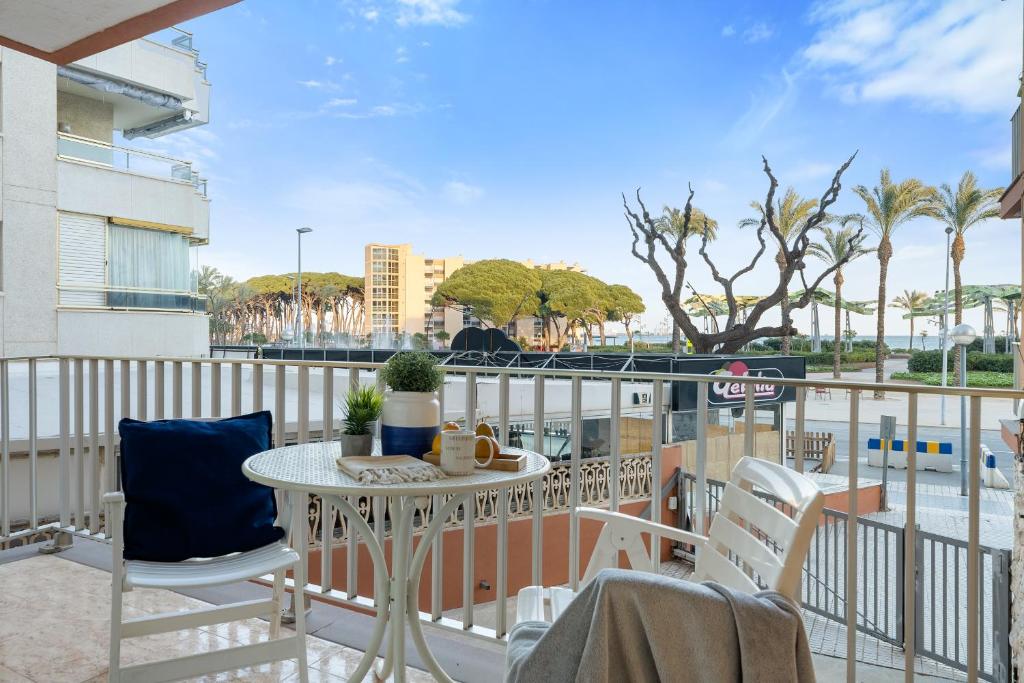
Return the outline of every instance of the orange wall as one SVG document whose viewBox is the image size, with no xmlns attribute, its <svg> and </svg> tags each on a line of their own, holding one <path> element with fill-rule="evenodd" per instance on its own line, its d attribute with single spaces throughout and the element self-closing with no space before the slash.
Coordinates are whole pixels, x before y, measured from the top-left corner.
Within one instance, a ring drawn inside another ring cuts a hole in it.
<svg viewBox="0 0 1024 683">
<path fill-rule="evenodd" d="M 569 581 L 569 514 L 564 513 L 544 515 L 542 531 L 542 584 L 559 585 Z M 474 533 L 473 603 L 491 602 L 496 599 L 497 575 L 497 524 L 489 524 L 476 526 Z M 508 522 L 508 596 L 514 596 L 519 589 L 532 584 L 532 518 L 521 518 Z M 445 572 L 442 581 L 442 609 L 447 610 L 462 607 L 463 543 L 464 530 L 460 527 L 443 531 L 443 556 Z M 600 523 L 580 520 L 580 571 L 582 575 L 600 530 Z M 360 543 L 358 577 L 359 595 L 373 596 L 372 562 L 368 551 Z M 332 562 L 333 587 L 338 590 L 346 590 L 348 547 L 334 548 Z M 419 592 L 420 610 L 430 611 L 431 562 L 428 554 L 423 570 Z M 668 446 L 663 449 L 663 482 L 673 477 L 681 455 L 680 448 Z M 320 550 L 309 552 L 309 582 L 322 586 Z M 620 511 L 626 514 L 639 515 L 647 505 L 646 500 L 622 504 Z M 662 558 L 667 560 L 671 551 L 670 541 L 662 541 Z M 664 506 L 661 519 L 669 523 L 676 513 Z M 391 540 L 386 538 L 384 551 L 390 567 L 391 557 Z M 486 582 L 491 589 L 480 588 L 481 582 Z M 414 546 L 418 546 L 419 536 L 414 539 Z"/>
</svg>

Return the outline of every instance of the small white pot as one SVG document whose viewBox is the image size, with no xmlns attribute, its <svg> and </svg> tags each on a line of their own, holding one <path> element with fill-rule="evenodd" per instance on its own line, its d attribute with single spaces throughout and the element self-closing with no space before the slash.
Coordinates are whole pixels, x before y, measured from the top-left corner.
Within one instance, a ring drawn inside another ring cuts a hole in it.
<svg viewBox="0 0 1024 683">
<path fill-rule="evenodd" d="M 420 458 L 432 448 L 433 439 L 440 430 L 440 405 L 436 392 L 402 392 L 390 391 L 385 394 L 382 413 L 380 418 L 381 428 L 381 455 L 409 455 Z"/>
</svg>

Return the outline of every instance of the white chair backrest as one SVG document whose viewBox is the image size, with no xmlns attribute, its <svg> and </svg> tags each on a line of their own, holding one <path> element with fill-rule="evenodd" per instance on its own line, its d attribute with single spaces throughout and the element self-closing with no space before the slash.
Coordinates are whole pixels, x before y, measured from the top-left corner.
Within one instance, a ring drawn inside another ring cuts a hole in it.
<svg viewBox="0 0 1024 683">
<path fill-rule="evenodd" d="M 738 462 L 723 494 L 720 507 L 710 526 L 707 543 L 697 554 L 693 579 L 697 581 L 712 580 L 735 589 L 751 592 L 766 588 L 775 590 L 798 602 L 802 569 L 811 539 L 816 532 L 825 497 L 818 487 L 806 477 L 783 466 L 763 460 L 743 456 Z M 779 500 L 790 513 L 752 493 L 755 487 Z"/>
</svg>

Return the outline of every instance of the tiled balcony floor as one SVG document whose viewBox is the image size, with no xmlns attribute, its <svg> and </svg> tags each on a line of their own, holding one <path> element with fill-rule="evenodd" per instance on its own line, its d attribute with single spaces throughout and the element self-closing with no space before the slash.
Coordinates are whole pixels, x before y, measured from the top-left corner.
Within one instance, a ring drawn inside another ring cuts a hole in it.
<svg viewBox="0 0 1024 683">
<path fill-rule="evenodd" d="M 107 667 L 109 592 L 109 546 L 77 538 L 73 549 L 58 555 L 39 555 L 34 547 L 0 553 L 0 683 L 80 683 L 106 680 Z M 256 618 L 244 621 L 122 641 L 122 664 L 131 664 L 257 642 L 268 637 L 269 624 Z M 500 646 L 486 647 L 468 636 L 444 636 L 449 647 L 434 641 L 431 646 L 451 675 L 465 682 L 500 680 L 504 658 Z M 807 629 L 820 681 L 842 676 L 845 664 L 845 631 L 841 625 L 805 612 Z M 308 641 L 309 681 L 346 681 L 362 655 L 362 651 L 311 634 Z M 859 679 L 867 681 L 902 681 L 902 651 L 859 633 L 858 640 Z M 175 592 L 139 589 L 125 594 L 125 616 L 189 609 L 209 603 Z M 287 661 L 205 677 L 202 681 L 298 681 L 296 662 Z M 323 634 L 345 643 L 355 640 L 337 637 L 339 623 L 346 624 L 350 632 L 363 629 L 362 616 L 334 607 L 337 621 L 331 624 L 318 602 L 309 621 L 309 632 Z M 918 657 L 916 673 L 921 680 L 962 680 L 962 675 Z M 494 603 L 477 606 L 476 621 L 482 625 L 493 625 Z M 690 572 L 684 563 L 663 563 L 663 573 L 683 578 Z M 434 680 L 422 670 L 407 668 L 407 680 L 417 682 Z M 211 601 L 247 599 L 254 596 L 237 596 L 222 587 Z M 459 652 L 458 661 L 442 661 L 451 652 Z M 510 622 L 514 622 L 514 599 L 509 599 Z"/>
<path fill-rule="evenodd" d="M 0 566 L 0 682 L 76 683 L 106 680 L 108 666 L 110 574 L 104 571 L 55 556 L 36 554 Z M 256 618 L 243 621 L 122 641 L 122 664 L 133 664 L 258 642 L 268 637 L 269 624 Z M 359 651 L 312 636 L 308 638 L 309 681 L 346 681 L 363 654 Z M 138 589 L 125 594 L 125 617 L 196 608 L 208 603 L 169 591 Z M 292 660 L 198 678 L 202 681 L 298 681 L 297 664 Z M 408 669 L 407 680 L 415 682 L 433 681 L 432 677 L 423 671 Z"/>
</svg>

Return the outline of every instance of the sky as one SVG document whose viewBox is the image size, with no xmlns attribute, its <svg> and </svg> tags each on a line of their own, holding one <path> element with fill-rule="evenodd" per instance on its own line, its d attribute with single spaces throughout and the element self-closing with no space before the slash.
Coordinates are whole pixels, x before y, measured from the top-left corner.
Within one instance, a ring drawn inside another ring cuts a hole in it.
<svg viewBox="0 0 1024 683">
<path fill-rule="evenodd" d="M 835 209 L 843 213 L 863 210 L 851 187 L 876 184 L 884 166 L 899 180 L 912 175 L 930 184 L 956 183 L 965 170 L 973 170 L 984 187 L 1005 186 L 1010 174 L 1010 118 L 1016 106 L 1024 21 L 1021 0 L 854 2 L 648 2 L 524 0 L 247 0 L 187 23 L 213 82 L 210 125 L 153 141 L 161 150 L 190 159 L 211 181 L 211 245 L 200 250 L 200 260 L 238 279 L 295 269 L 295 227 L 314 228 L 304 239 L 303 269 L 361 274 L 365 242 L 408 243 L 428 257 L 503 258 L 578 262 L 597 278 L 634 287 L 648 303 L 644 323 L 653 329 L 666 315 L 653 274 L 630 255 L 630 233 L 622 212 L 622 194 L 640 193 L 649 207 L 682 206 L 692 185 L 695 204 L 719 221 L 722 235 L 710 252 L 723 271 L 747 263 L 757 245 L 753 232 L 735 226 L 768 191 L 760 156 L 766 156 L 782 186 L 819 198 L 836 168 L 856 152 Z M 921 219 L 899 229 L 888 279 L 890 297 L 909 288 L 933 293 L 943 287 L 944 232 L 936 221 Z M 1017 283 L 1021 276 L 1020 225 L 996 219 L 969 230 L 963 281 L 968 284 Z M 869 256 L 847 266 L 845 295 L 857 300 L 877 298 L 877 259 Z M 739 294 L 762 294 L 775 287 L 777 272 L 770 255 L 736 286 Z M 719 292 L 706 268 L 693 266 L 687 276 L 699 292 Z M 907 334 L 908 324 L 894 308 L 886 313 L 888 334 Z M 872 334 L 873 318 L 854 316 L 853 328 Z M 796 326 L 807 332 L 809 313 L 795 313 Z M 830 310 L 823 309 L 823 328 L 830 329 Z M 981 310 L 967 315 L 980 328 Z"/>
</svg>

